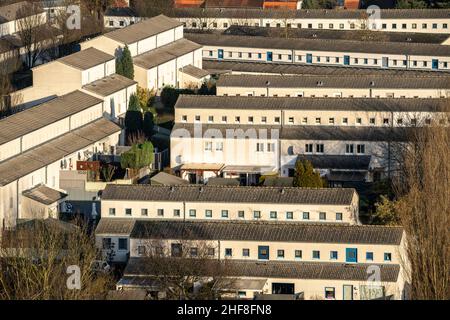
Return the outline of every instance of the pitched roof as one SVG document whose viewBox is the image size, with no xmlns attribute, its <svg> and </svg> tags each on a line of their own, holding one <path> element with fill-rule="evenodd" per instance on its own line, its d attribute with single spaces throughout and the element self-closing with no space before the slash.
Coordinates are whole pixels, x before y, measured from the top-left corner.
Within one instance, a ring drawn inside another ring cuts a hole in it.
<svg viewBox="0 0 450 320">
<path fill-rule="evenodd" d="M 107 62 L 115 59 L 115 57 L 111 55 L 92 47 L 85 49 L 70 55 L 61 58 L 55 61 L 57 61 L 81 70 L 86 70 L 96 66 Z"/>
<path fill-rule="evenodd" d="M 309 204 L 338 205 L 351 205 L 355 191 L 354 189 L 326 188 L 322 189 L 298 188 L 277 188 L 234 186 L 201 186 L 191 185 L 175 186 L 141 185 L 107 185 L 102 195 L 102 200 L 127 201 L 161 201 L 178 202 L 182 201 L 191 202 L 257 203 Z"/>
<path fill-rule="evenodd" d="M 136 239 L 204 240 L 241 241 L 279 242 L 332 243 L 386 245 L 399 245 L 403 236 L 403 229 L 399 227 L 335 224 L 292 222 L 271 222 L 265 221 L 261 222 L 245 221 L 207 221 L 203 220 L 191 221 L 137 220 L 131 233 L 130 237 Z"/>
<path fill-rule="evenodd" d="M 3 6 L 0 6 L 0 23 L 5 23 L 3 22 L 11 21 L 28 16 L 28 13 L 32 13 L 36 14 L 44 12 L 39 6 L 33 5 L 27 1 L 22 1 Z"/>
<path fill-rule="evenodd" d="M 181 68 L 181 72 L 185 73 L 185 74 L 189 75 L 198 79 L 201 79 L 209 75 L 210 73 L 207 71 L 199 68 L 195 66 L 190 64 Z"/>
<path fill-rule="evenodd" d="M 419 99 L 385 98 L 381 99 L 367 98 L 326 98 L 322 97 L 316 98 L 304 97 L 300 98 L 296 97 L 275 97 L 245 96 L 220 96 L 198 95 L 180 95 L 175 106 L 176 109 L 220 109 L 225 110 L 230 109 L 253 110 L 340 110 L 363 111 L 392 111 L 429 112 L 450 111 L 450 98 L 431 98 Z M 328 81 L 325 78 L 324 82 Z"/>
<path fill-rule="evenodd" d="M 205 266 L 197 270 L 207 276 L 219 273 L 229 277 L 275 278 L 294 279 L 317 279 L 340 280 L 368 281 L 367 269 L 370 264 L 349 264 L 324 262 L 268 261 L 264 262 L 251 260 L 232 260 L 220 261 L 213 259 L 201 261 Z M 123 275 L 130 281 L 141 281 L 161 273 L 160 267 L 160 263 L 154 263 L 157 261 L 147 258 L 139 258 L 133 257 L 129 259 Z M 396 282 L 400 271 L 400 266 L 395 264 L 374 264 L 380 268 L 381 282 Z M 176 269 L 180 262 L 179 258 L 172 263 L 171 258 L 167 258 L 166 269 L 163 274 L 169 274 L 173 271 L 176 275 Z M 183 259 L 182 264 L 196 263 L 189 259 Z"/>
<path fill-rule="evenodd" d="M 264 181 L 263 185 L 267 187 L 291 187 L 293 184 L 293 178 L 291 177 L 273 177 L 269 176 L 265 178 Z"/>
<path fill-rule="evenodd" d="M 124 17 L 138 17 L 138 15 L 134 9 L 129 7 L 110 7 L 106 9 L 104 16 Z"/>
<path fill-rule="evenodd" d="M 403 76 L 359 75 L 341 75 L 337 76 L 333 75 L 304 75 L 300 76 L 296 75 L 250 75 L 246 74 L 236 75 L 221 75 L 216 84 L 218 87 L 237 87 L 260 88 L 266 88 L 269 81 L 269 88 L 300 88 L 304 87 L 311 88 L 380 88 L 435 89 L 450 89 L 450 72 L 446 76 L 438 77 L 414 76 Z"/>
<path fill-rule="evenodd" d="M 167 17 L 163 15 L 159 15 L 142 21 L 138 23 L 104 34 L 104 36 L 125 44 L 131 44 L 158 34 L 177 27 L 182 25 L 182 23 L 174 19 Z"/>
<path fill-rule="evenodd" d="M 133 60 L 134 65 L 141 67 L 145 69 L 150 69 L 164 63 L 175 59 L 202 47 L 202 46 L 183 38 L 176 41 L 150 51 L 140 55 L 134 57 Z"/>
<path fill-rule="evenodd" d="M 430 43 L 440 44 L 449 38 L 450 34 L 441 34 L 402 32 L 393 32 L 362 30 L 340 30 L 318 29 L 291 28 L 287 30 L 289 38 L 322 39 L 345 40 L 367 41 L 384 42 Z M 230 35 L 246 35 L 253 36 L 276 37 L 286 37 L 286 28 L 244 26 L 232 25 L 222 33 Z"/>
<path fill-rule="evenodd" d="M 235 178 L 230 178 L 214 177 L 210 177 L 207 182 L 207 185 L 210 186 L 239 186 L 240 184 L 239 179 Z"/>
<path fill-rule="evenodd" d="M 205 46 L 224 47 L 237 47 L 246 48 L 269 49 L 303 50 L 314 51 L 360 53 L 394 54 L 405 55 L 410 55 L 442 57 L 450 57 L 450 46 L 435 44 L 383 42 L 381 46 L 379 42 L 363 41 L 341 40 L 317 39 L 293 39 L 253 36 L 244 36 L 222 35 L 203 33 L 185 33 L 185 38 Z"/>
<path fill-rule="evenodd" d="M 113 74 L 90 83 L 82 87 L 86 90 L 104 97 L 108 96 L 116 92 L 134 85 L 138 83 L 137 82 L 118 74 Z"/>
<path fill-rule="evenodd" d="M 305 125 L 293 125 L 281 126 L 259 125 L 221 124 L 196 124 L 196 130 L 194 130 L 194 124 L 182 123 L 176 123 L 173 128 L 171 133 L 172 137 L 183 138 L 193 137 L 198 134 L 200 127 L 202 132 L 209 130 L 209 133 L 220 134 L 224 137 L 230 137 L 243 139 L 251 134 L 255 134 L 262 139 L 267 139 L 267 136 L 278 134 L 279 140 L 319 140 L 342 141 L 374 141 L 385 142 L 388 136 L 390 141 L 407 141 L 410 134 L 421 128 L 409 127 L 396 127 L 392 128 L 380 127 L 362 127 L 356 126 L 352 127 L 317 125 L 319 126 Z M 185 135 L 186 131 L 191 135 L 187 137 Z"/>
<path fill-rule="evenodd" d="M 186 180 L 181 178 L 174 175 L 169 174 L 165 172 L 160 172 L 150 178 L 150 184 L 155 185 L 161 185 L 170 186 L 188 184 L 190 183 Z"/>
<path fill-rule="evenodd" d="M 203 17 L 213 17 L 240 19 L 259 19 L 263 18 L 270 19 L 284 19 L 288 18 L 293 19 L 363 19 L 367 17 L 367 10 L 340 10 L 318 9 L 288 10 L 269 10 L 251 9 L 247 8 L 243 9 L 222 9 L 224 8 L 216 9 L 212 8 L 208 9 L 190 8 L 171 9 L 171 15 L 178 18 Z M 379 11 L 382 19 L 448 19 L 450 16 L 450 9 L 383 9 Z"/>
<path fill-rule="evenodd" d="M 135 224 L 136 219 L 124 218 L 101 218 L 96 228 L 95 233 L 97 235 L 101 235 L 105 234 L 110 235 L 129 235 L 132 231 Z"/>
<path fill-rule="evenodd" d="M 205 3 L 205 8 L 263 8 L 264 0 L 206 0 Z"/>
<path fill-rule="evenodd" d="M 49 187 L 41 184 L 34 187 L 28 190 L 22 191 L 22 195 L 33 200 L 41 203 L 45 205 L 49 205 L 54 203 L 68 196 L 67 194 Z"/>
<path fill-rule="evenodd" d="M 300 160 L 306 160 L 310 161 L 314 168 L 323 169 L 349 170 L 369 170 L 371 156 L 367 155 L 299 155 L 297 159 Z"/>
<path fill-rule="evenodd" d="M 77 90 L 56 98 L 44 103 L 9 116 L 0 120 L 0 145 L 42 128 L 77 113 L 103 102 L 102 100 Z"/>
<path fill-rule="evenodd" d="M 0 186 L 4 186 L 22 177 L 48 165 L 59 161 L 66 156 L 84 148 L 115 133 L 120 132 L 121 128 L 114 123 L 104 118 L 102 118 L 76 129 L 57 138 L 51 140 L 34 148 L 24 152 L 0 163 Z"/>
<path fill-rule="evenodd" d="M 202 67 L 207 70 L 212 74 L 217 73 L 236 72 L 269 74 L 292 75 L 349 75 L 353 76 L 357 73 L 358 75 L 403 76 L 430 76 L 437 77 L 441 76 L 446 77 L 450 75 L 446 72 L 437 72 L 430 70 L 412 70 L 390 69 L 363 67 L 352 66 L 352 67 L 339 66 L 321 65 L 295 64 L 277 63 L 255 62 L 223 61 L 203 59 Z"/>
</svg>

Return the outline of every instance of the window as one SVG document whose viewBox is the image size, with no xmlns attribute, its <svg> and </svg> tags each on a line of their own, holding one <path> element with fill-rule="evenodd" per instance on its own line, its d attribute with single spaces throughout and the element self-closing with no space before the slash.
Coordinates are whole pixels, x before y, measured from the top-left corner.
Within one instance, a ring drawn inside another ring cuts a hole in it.
<svg viewBox="0 0 450 320">
<path fill-rule="evenodd" d="M 386 29 L 387 28 L 387 24 L 385 23 L 382 24 L 382 29 Z"/>
<path fill-rule="evenodd" d="M 331 22 L 329 25 L 329 29 L 333 29 L 334 27 L 334 26 Z"/>
<path fill-rule="evenodd" d="M 144 255 L 145 253 L 145 246 L 143 246 L 139 245 L 137 249 L 138 251 L 138 255 Z"/>
<path fill-rule="evenodd" d="M 325 290 L 325 298 L 328 299 L 335 299 L 335 288 L 333 287 L 326 287 Z"/>
<path fill-rule="evenodd" d="M 173 212 L 173 216 L 176 217 L 180 217 L 180 210 L 178 209 L 174 209 Z"/>
<path fill-rule="evenodd" d="M 342 120 L 342 123 L 346 125 L 348 124 L 348 118 L 344 117 Z"/>
<path fill-rule="evenodd" d="M 209 56 L 212 57 L 213 55 L 213 51 L 210 50 L 209 52 Z"/>
<path fill-rule="evenodd" d="M 241 58 L 242 58 L 242 52 L 238 52 L 238 57 Z"/>
<path fill-rule="evenodd" d="M 261 212 L 259 211 L 254 211 L 254 219 L 260 219 L 261 217 Z"/>
<path fill-rule="evenodd" d="M 303 117 L 302 120 L 302 124 L 307 124 L 308 122 L 308 118 L 307 117 Z"/>
<path fill-rule="evenodd" d="M 227 122 L 227 116 L 222 116 L 222 122 L 225 123 Z"/>
<path fill-rule="evenodd" d="M 252 53 L 248 53 L 248 58 L 252 58 Z"/>
<path fill-rule="evenodd" d="M 196 247 L 191 247 L 190 250 L 190 256 L 193 257 L 197 257 L 198 253 L 198 248 Z"/>
<path fill-rule="evenodd" d="M 236 116 L 235 118 L 235 122 L 238 123 L 240 123 L 240 116 Z"/>
<path fill-rule="evenodd" d="M 321 23 L 318 24 L 318 29 L 322 29 L 323 28 L 323 24 Z"/>
<path fill-rule="evenodd" d="M 392 29 L 397 29 L 397 24 L 395 23 L 392 24 Z"/>
<path fill-rule="evenodd" d="M 109 208 L 109 215 L 111 216 L 115 216 L 116 210 L 115 208 Z"/>
<path fill-rule="evenodd" d="M 214 122 L 214 116 L 208 116 L 208 122 L 210 123 Z"/>
<path fill-rule="evenodd" d="M 294 123 L 294 118 L 293 117 L 289 117 L 288 120 L 289 123 L 292 124 Z"/>
<path fill-rule="evenodd" d="M 310 216 L 310 213 L 308 212 L 303 212 L 302 216 L 303 218 L 303 220 L 309 220 Z"/>
<path fill-rule="evenodd" d="M 357 147 L 357 153 L 360 154 L 364 154 L 365 152 L 365 145 L 363 144 L 358 144 Z"/>
<path fill-rule="evenodd" d="M 422 24 L 422 29 L 426 29 L 427 28 L 427 24 L 425 23 Z"/>
<path fill-rule="evenodd" d="M 277 250 L 277 258 L 284 258 L 285 256 L 285 251 L 281 249 L 279 250 Z"/>
<path fill-rule="evenodd" d="M 238 217 L 241 218 L 245 218 L 245 212 L 243 211 L 238 211 Z"/>
<path fill-rule="evenodd" d="M 320 212 L 319 215 L 319 219 L 322 220 L 326 220 L 326 212 Z"/>
<path fill-rule="evenodd" d="M 262 54 L 260 53 L 258 53 L 258 59 L 262 59 Z"/>
<path fill-rule="evenodd" d="M 286 219 L 291 220 L 293 219 L 293 212 L 286 212 Z"/>
<path fill-rule="evenodd" d="M 316 118 L 315 119 L 315 123 L 317 124 L 321 124 L 321 119 L 322 118 L 318 117 Z"/>
<path fill-rule="evenodd" d="M 435 23 L 433 23 L 432 26 L 433 29 L 437 29 L 437 24 Z"/>
<path fill-rule="evenodd" d="M 217 142 L 216 145 L 216 151 L 223 151 L 223 142 Z"/>
<path fill-rule="evenodd" d="M 346 153 L 351 154 L 355 153 L 354 152 L 354 145 L 352 144 L 346 144 Z"/>
<path fill-rule="evenodd" d="M 295 258 L 297 259 L 301 259 L 302 257 L 302 250 L 295 250 Z"/>
<path fill-rule="evenodd" d="M 356 118 L 356 124 L 361 125 L 362 123 L 362 118 Z"/>
<path fill-rule="evenodd" d="M 312 153 L 313 151 L 313 144 L 305 144 L 305 153 Z"/>
<path fill-rule="evenodd" d="M 132 209 L 130 208 L 126 208 L 125 211 L 125 215 L 130 216 L 132 215 Z"/>
<path fill-rule="evenodd" d="M 329 124 L 334 124 L 335 123 L 335 119 L 333 118 L 329 118 Z"/>
<path fill-rule="evenodd" d="M 257 143 L 256 146 L 256 152 L 264 152 L 264 143 Z"/>
<path fill-rule="evenodd" d="M 189 212 L 189 216 L 192 217 L 196 217 L 196 210 L 194 209 L 190 209 Z"/>
<path fill-rule="evenodd" d="M 212 217 L 212 210 L 205 210 L 205 217 L 210 218 Z"/>
<path fill-rule="evenodd" d="M 200 118 L 201 120 L 200 115 L 196 115 L 195 117 L 195 121 L 198 122 L 200 122 Z"/>
<path fill-rule="evenodd" d="M 330 260 L 337 260 L 338 258 L 338 252 L 336 251 L 330 251 Z"/>
<path fill-rule="evenodd" d="M 373 252 L 366 252 L 366 260 L 369 261 L 373 261 Z"/>
<path fill-rule="evenodd" d="M 128 245 L 127 238 L 119 238 L 118 243 L 118 249 L 121 250 L 128 250 Z"/>
<path fill-rule="evenodd" d="M 113 26 L 114 25 L 114 21 L 109 21 L 109 26 Z"/>
<path fill-rule="evenodd" d="M 280 117 L 275 117 L 274 120 L 275 123 L 280 123 Z"/>
<path fill-rule="evenodd" d="M 187 115 L 182 115 L 182 122 L 187 122 Z"/>
<path fill-rule="evenodd" d="M 344 29 L 344 25 L 342 22 L 340 25 L 339 23 L 339 28 L 342 29 Z"/>
<path fill-rule="evenodd" d="M 383 120 L 383 124 L 386 125 L 390 124 L 389 123 L 389 119 L 388 118 L 384 118 Z"/>
<path fill-rule="evenodd" d="M 223 23 L 223 27 L 226 28 L 228 28 L 228 23 Z"/>
<path fill-rule="evenodd" d="M 274 152 L 275 150 L 275 143 L 267 143 L 267 152 Z"/>
<path fill-rule="evenodd" d="M 182 244 L 176 243 L 172 243 L 171 246 L 171 253 L 172 257 L 181 257 L 182 253 Z"/>
<path fill-rule="evenodd" d="M 208 248 L 207 251 L 207 255 L 210 256 L 214 256 L 215 254 L 215 248 Z"/>
<path fill-rule="evenodd" d="M 144 216 L 148 216 L 148 209 L 144 208 L 142 209 L 141 210 L 141 215 Z"/>
<path fill-rule="evenodd" d="M 204 150 L 207 151 L 212 151 L 212 143 L 211 141 L 207 141 L 206 143 L 205 141 L 205 145 Z"/>
<path fill-rule="evenodd" d="M 226 248 L 225 251 L 225 256 L 227 257 L 231 257 L 232 255 L 232 248 Z"/>
<path fill-rule="evenodd" d="M 242 256 L 245 257 L 249 257 L 250 255 L 250 250 L 248 248 L 244 248 L 242 251 Z"/>
<path fill-rule="evenodd" d="M 368 64 L 368 59 L 366 58 L 364 58 L 364 64 Z"/>
<path fill-rule="evenodd" d="M 222 210 L 221 213 L 221 217 L 224 218 L 228 218 L 228 210 Z"/>
<path fill-rule="evenodd" d="M 402 24 L 402 29 L 406 29 L 407 28 L 407 24 L 403 23 L 405 24 Z"/>
<path fill-rule="evenodd" d="M 161 217 L 164 216 L 164 209 L 158 209 L 157 211 L 157 215 Z"/>
<path fill-rule="evenodd" d="M 417 29 L 417 24 L 415 23 L 412 24 L 412 29 Z"/>
<path fill-rule="evenodd" d="M 261 118 L 261 122 L 263 123 L 267 123 L 267 117 L 266 116 L 262 116 Z"/>
<path fill-rule="evenodd" d="M 392 261 L 392 257 L 391 253 L 387 252 L 385 253 L 384 254 L 384 261 Z"/>
<path fill-rule="evenodd" d="M 324 144 L 316 144 L 316 153 L 324 153 Z"/>
<path fill-rule="evenodd" d="M 273 219 L 277 219 L 277 212 L 275 211 L 271 211 L 270 214 L 270 218 Z"/>
<path fill-rule="evenodd" d="M 397 124 L 399 125 L 403 124 L 403 120 L 404 119 L 400 118 L 398 119 L 397 120 Z"/>
<path fill-rule="evenodd" d="M 312 258 L 315 259 L 320 259 L 320 251 L 317 250 L 313 250 L 312 254 Z"/>
<path fill-rule="evenodd" d="M 217 22 L 213 22 L 213 27 L 216 28 L 217 28 Z"/>
<path fill-rule="evenodd" d="M 342 221 L 343 217 L 342 213 L 336 213 L 336 221 Z"/>
</svg>

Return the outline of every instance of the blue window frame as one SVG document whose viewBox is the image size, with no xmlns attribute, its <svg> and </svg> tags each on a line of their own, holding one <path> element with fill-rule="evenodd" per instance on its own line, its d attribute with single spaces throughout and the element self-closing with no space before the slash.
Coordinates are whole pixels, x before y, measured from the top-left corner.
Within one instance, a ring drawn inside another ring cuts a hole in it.
<svg viewBox="0 0 450 320">
<path fill-rule="evenodd" d="M 226 248 L 225 251 L 225 256 L 227 257 L 231 257 L 232 255 L 232 248 Z"/>
<path fill-rule="evenodd" d="M 344 65 L 350 65 L 350 56 L 346 55 L 344 57 Z"/>
<path fill-rule="evenodd" d="M 346 262 L 351 263 L 356 263 L 357 261 L 357 249 L 355 248 L 346 248 Z"/>
<path fill-rule="evenodd" d="M 267 52 L 267 61 L 273 61 L 273 53 L 271 52 Z"/>
<path fill-rule="evenodd" d="M 386 252 L 385 254 L 384 252 L 384 261 L 392 261 L 392 256 L 390 252 Z"/>
<path fill-rule="evenodd" d="M 258 59 L 262 59 L 262 54 L 260 53 L 258 53 Z"/>
<path fill-rule="evenodd" d="M 306 54 L 306 62 L 308 63 L 312 63 L 312 54 Z"/>
<path fill-rule="evenodd" d="M 317 250 L 313 250 L 312 254 L 312 258 L 315 259 L 320 259 L 320 251 Z"/>
<path fill-rule="evenodd" d="M 269 260 L 269 246 L 258 246 L 258 259 L 263 260 Z"/>
<path fill-rule="evenodd" d="M 373 261 L 373 252 L 366 252 L 366 260 L 369 261 Z"/>
<path fill-rule="evenodd" d="M 338 252 L 336 251 L 330 251 L 330 259 L 333 260 L 337 260 L 338 258 Z"/>
<path fill-rule="evenodd" d="M 218 49 L 218 59 L 223 59 L 224 57 L 224 50 L 222 49 Z"/>
<path fill-rule="evenodd" d="M 437 59 L 432 59 L 432 69 L 433 69 L 437 70 L 439 67 L 439 60 Z"/>
</svg>

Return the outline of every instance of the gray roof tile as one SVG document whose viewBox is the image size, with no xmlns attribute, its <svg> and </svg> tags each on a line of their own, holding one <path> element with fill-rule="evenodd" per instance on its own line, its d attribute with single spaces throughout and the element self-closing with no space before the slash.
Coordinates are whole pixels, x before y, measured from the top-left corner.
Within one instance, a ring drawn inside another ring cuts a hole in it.
<svg viewBox="0 0 450 320">
<path fill-rule="evenodd" d="M 86 70 L 96 66 L 107 62 L 115 59 L 115 57 L 111 55 L 92 47 L 91 47 L 75 53 L 64 57 L 57 60 L 56 61 L 73 67 L 82 70 Z"/>
</svg>

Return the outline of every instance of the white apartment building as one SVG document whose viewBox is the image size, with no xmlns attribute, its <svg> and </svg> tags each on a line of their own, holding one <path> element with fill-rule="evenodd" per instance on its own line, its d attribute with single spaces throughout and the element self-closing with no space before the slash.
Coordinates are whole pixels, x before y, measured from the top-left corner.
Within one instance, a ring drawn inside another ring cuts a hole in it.
<svg viewBox="0 0 450 320">
<path fill-rule="evenodd" d="M 329 224 L 253 222 L 164 221 L 150 220 L 136 220 L 131 229 L 129 244 L 127 238 L 121 238 L 121 248 L 129 247 L 130 258 L 122 279 L 118 282 L 117 287 L 124 289 L 135 287 L 145 288 L 149 280 L 158 276 L 158 270 L 152 270 L 152 256 L 166 256 L 169 260 L 167 266 L 171 268 L 170 259 L 185 259 L 183 263 L 189 263 L 190 259 L 202 258 L 205 264 L 216 263 L 215 274 L 205 274 L 205 282 L 215 281 L 214 276 L 223 279 L 231 278 L 239 283 L 231 288 L 226 287 L 219 290 L 233 289 L 233 297 L 252 298 L 255 293 L 272 294 L 303 294 L 303 299 L 325 299 L 352 300 L 382 298 L 390 295 L 392 299 L 404 299 L 407 295 L 407 278 L 403 267 L 405 239 L 403 230 L 399 227 L 371 226 L 350 226 L 342 224 Z M 119 223 L 113 219 L 108 219 L 103 224 L 102 220 L 97 229 L 103 233 L 124 230 Z M 379 283 L 370 283 L 369 275 L 377 270 L 379 277 Z M 258 280 L 259 287 L 253 288 L 244 285 L 250 280 Z M 106 248 L 110 245 L 110 240 L 103 240 L 98 243 Z"/>
<path fill-rule="evenodd" d="M 190 40 L 203 45 L 203 59 L 256 62 L 298 64 L 324 65 L 354 67 L 386 68 L 399 69 L 446 71 L 450 70 L 450 46 L 437 44 L 402 43 L 396 42 L 383 42 L 383 46 L 378 42 L 345 40 L 297 39 L 276 38 L 256 36 L 247 36 L 219 35 L 212 33 L 190 33 L 185 36 Z"/>
<path fill-rule="evenodd" d="M 226 29 L 233 25 L 265 27 L 344 30 L 363 30 L 367 29 L 384 31 L 397 32 L 442 33 L 450 33 L 449 9 L 382 9 L 378 11 L 354 10 L 338 10 L 308 9 L 287 11 L 283 10 L 235 9 L 213 9 L 183 8 L 170 11 L 172 16 L 182 22 L 186 28 L 206 30 Z"/>
<path fill-rule="evenodd" d="M 20 31 L 24 24 L 24 20 L 26 20 L 26 25 L 34 24 L 36 26 L 44 24 L 47 22 L 47 15 L 45 11 L 41 9 L 27 1 L 23 1 L 15 3 L 9 5 L 5 5 L 0 7 L 0 37 L 14 34 Z"/>
<path fill-rule="evenodd" d="M 123 28 L 129 26 L 138 22 L 142 20 L 142 18 L 138 17 L 136 13 L 132 8 L 128 7 L 109 7 L 104 14 L 104 28 Z"/>
<path fill-rule="evenodd" d="M 176 20 L 161 15 L 130 25 L 126 28 L 115 30 L 80 44 L 82 49 L 93 47 L 116 57 L 120 56 L 122 50 L 127 45 L 130 50 L 133 60 L 135 72 L 135 79 L 141 87 L 158 90 L 167 85 L 179 87 L 183 84 L 183 67 L 190 66 L 200 71 L 202 68 L 202 55 L 201 46 L 188 40 L 183 38 L 183 27 L 181 23 Z M 198 84 L 202 82 L 200 78 Z"/>
<path fill-rule="evenodd" d="M 260 75 L 221 75 L 216 84 L 218 96 L 248 96 L 291 97 L 313 97 L 378 98 L 450 98 L 450 75 L 441 77 L 395 76 L 356 75 L 350 76 L 333 76 L 329 75 L 325 76 L 306 75 L 298 76 Z"/>
<path fill-rule="evenodd" d="M 426 125 L 436 122 L 445 126 L 448 122 L 448 99 L 410 99 L 334 98 L 260 97 L 180 96 L 175 107 L 175 125 L 171 135 L 171 168 L 182 177 L 194 183 L 202 182 L 214 176 L 237 177 L 245 179 L 247 184 L 257 183 L 259 176 L 278 173 L 284 176 L 290 175 L 298 155 L 337 156 L 342 157 L 341 162 L 348 156 L 364 157 L 371 156 L 370 163 L 366 171 L 378 171 L 385 175 L 385 170 L 391 171 L 393 165 L 391 155 L 399 145 L 407 140 L 408 131 L 419 129 L 414 127 Z"/>
<path fill-rule="evenodd" d="M 79 91 L 74 91 L 0 120 L 0 227 L 14 227 L 17 219 L 39 217 L 56 217 L 59 197 L 64 191 L 59 189 L 59 175 L 61 170 L 76 170 L 76 161 L 91 159 L 93 155 L 98 153 L 113 154 L 118 143 L 121 130 L 119 126 L 103 117 L 105 112 L 103 100 Z M 39 207 L 36 202 L 40 203 Z"/>
</svg>

